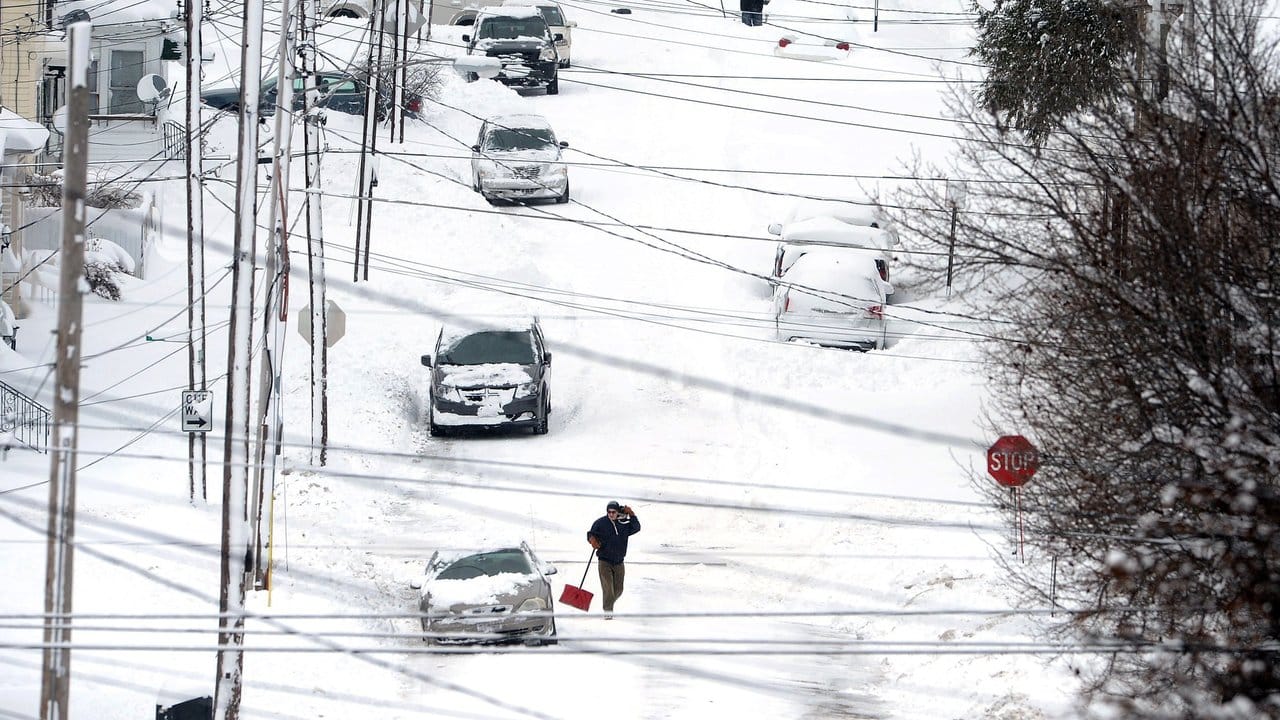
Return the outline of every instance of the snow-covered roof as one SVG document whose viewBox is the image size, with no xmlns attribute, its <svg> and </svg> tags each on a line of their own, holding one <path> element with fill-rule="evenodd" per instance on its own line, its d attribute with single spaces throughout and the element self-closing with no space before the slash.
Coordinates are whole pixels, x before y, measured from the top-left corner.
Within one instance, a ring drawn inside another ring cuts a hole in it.
<svg viewBox="0 0 1280 720">
<path fill-rule="evenodd" d="M 487 321 L 482 325 L 455 326 L 447 325 L 442 328 L 442 346 L 448 346 L 460 339 L 478 332 L 489 331 L 528 331 L 533 325 L 535 321 L 531 318 L 526 319 L 514 319 L 507 321 Z"/>
<path fill-rule="evenodd" d="M 867 199 L 850 199 L 846 201 L 837 201 L 802 199 L 795 204 L 785 221 L 789 223 L 823 216 L 835 218 L 852 225 L 869 226 L 874 222 L 884 226 L 884 219 L 876 206 Z"/>
<path fill-rule="evenodd" d="M 0 148 L 5 153 L 28 153 L 38 151 L 44 147 L 49 137 L 49 131 L 44 126 L 29 120 L 5 108 L 0 108 Z"/>
<path fill-rule="evenodd" d="M 516 113 L 491 116 L 485 121 L 501 127 L 514 129 L 525 128 L 539 128 L 552 129 L 549 122 L 544 116 L 528 113 Z"/>
<path fill-rule="evenodd" d="M 508 17 L 541 17 L 541 14 L 537 7 L 532 5 L 504 5 L 499 7 L 491 7 L 482 9 L 480 17 L 491 17 L 495 16 Z"/>
<path fill-rule="evenodd" d="M 885 230 L 862 225 L 855 225 L 834 217 L 822 216 L 786 223 L 782 229 L 781 237 L 784 242 L 797 244 L 812 243 L 820 243 L 855 247 L 891 249 L 893 244 L 893 236 Z"/>
<path fill-rule="evenodd" d="M 177 4 L 157 0 L 70 0 L 64 0 L 57 3 L 54 12 L 55 16 L 61 18 L 76 10 L 82 10 L 89 14 L 91 20 L 96 26 L 106 23 L 119 24 L 142 23 L 174 19 L 177 15 Z M 99 31 L 95 28 L 95 35 Z"/>
</svg>

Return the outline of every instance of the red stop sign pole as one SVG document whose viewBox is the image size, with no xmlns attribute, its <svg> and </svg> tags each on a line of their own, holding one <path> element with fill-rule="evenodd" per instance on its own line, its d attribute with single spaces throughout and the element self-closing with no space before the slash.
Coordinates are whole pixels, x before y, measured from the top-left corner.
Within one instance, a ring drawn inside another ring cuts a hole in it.
<svg viewBox="0 0 1280 720">
<path fill-rule="evenodd" d="M 1033 444 L 1021 435 L 1007 435 L 999 438 L 987 451 L 988 471 L 999 485 L 1010 488 L 1014 496 L 1016 514 L 1019 532 L 1018 541 L 1018 551 L 1025 562 L 1023 524 L 1018 489 L 1034 475 L 1040 464 L 1040 459 L 1038 451 Z"/>
</svg>

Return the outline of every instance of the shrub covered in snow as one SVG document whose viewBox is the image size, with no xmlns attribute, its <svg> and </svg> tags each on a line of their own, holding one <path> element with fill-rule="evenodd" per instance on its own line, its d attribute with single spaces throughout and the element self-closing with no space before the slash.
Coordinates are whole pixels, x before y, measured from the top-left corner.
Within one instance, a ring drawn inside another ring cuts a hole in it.
<svg viewBox="0 0 1280 720">
<path fill-rule="evenodd" d="M 90 170 L 86 195 L 86 205 L 97 208 L 108 209 L 126 209 L 140 207 L 143 196 L 135 190 L 136 183 L 122 180 L 119 175 Z M 29 188 L 26 194 L 27 204 L 32 207 L 58 207 L 62 205 L 63 189 L 63 174 L 61 169 L 45 175 L 33 174 L 28 177 Z"/>
</svg>

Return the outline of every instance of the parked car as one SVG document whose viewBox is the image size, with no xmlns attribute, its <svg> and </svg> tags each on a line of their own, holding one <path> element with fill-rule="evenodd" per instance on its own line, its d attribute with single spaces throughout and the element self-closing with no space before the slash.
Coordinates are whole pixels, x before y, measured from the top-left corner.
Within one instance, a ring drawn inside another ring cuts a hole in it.
<svg viewBox="0 0 1280 720">
<path fill-rule="evenodd" d="M 537 434 L 547 434 L 551 409 L 549 376 L 552 354 L 547 349 L 540 324 L 535 317 L 523 325 L 504 328 L 470 329 L 444 327 L 438 337 L 434 354 L 421 356 L 422 365 L 432 368 L 430 385 L 428 429 L 431 435 L 439 436 L 456 427 L 529 427 Z"/>
<path fill-rule="evenodd" d="M 362 81 L 346 73 L 326 71 L 318 73 L 317 85 L 320 95 L 319 106 L 330 110 L 363 116 L 366 106 L 365 85 Z M 240 97 L 240 88 L 231 87 L 207 90 L 202 93 L 200 100 L 214 108 L 234 113 L 239 111 Z M 275 75 L 263 80 L 260 93 L 259 111 L 261 116 L 265 117 L 274 115 L 277 93 Z M 302 111 L 304 86 L 301 77 L 294 80 L 292 105 L 295 110 Z M 391 107 L 390 93 L 381 93 L 377 106 L 377 119 L 381 121 L 386 118 Z M 406 110 L 415 114 L 421 111 L 421 98 L 416 96 L 406 96 Z"/>
<path fill-rule="evenodd" d="M 794 207 L 786 222 L 769 224 L 768 232 L 781 238 L 776 248 L 772 277 L 779 278 L 793 262 L 813 247 L 844 247 L 873 252 L 881 279 L 889 282 L 891 262 L 899 241 L 896 233 L 874 206 L 868 203 L 840 203 L 825 201 L 803 201 Z"/>
<path fill-rule="evenodd" d="M 571 66 L 572 28 L 577 27 L 577 23 L 572 21 L 566 21 L 563 8 L 558 3 L 550 2 L 539 2 L 535 0 L 505 0 L 502 5 L 532 5 L 537 8 L 548 26 L 554 38 L 561 68 L 567 68 Z"/>
<path fill-rule="evenodd" d="M 835 248 L 813 247 L 791 264 L 780 278 L 774 292 L 774 313 L 777 338 L 782 341 L 805 341 L 824 346 L 863 350 L 885 348 L 886 324 L 883 308 L 894 289 L 882 278 L 876 265 L 877 257 L 872 252 Z"/>
<path fill-rule="evenodd" d="M 567 142 L 558 140 L 545 117 L 529 114 L 491 116 L 482 123 L 476 144 L 472 146 L 472 188 L 490 202 L 500 199 L 519 200 L 554 198 L 557 203 L 567 203 L 571 195 L 567 167 L 562 161 L 562 149 L 569 147 Z"/>
<path fill-rule="evenodd" d="M 499 59 L 502 66 L 495 79 L 507 85 L 526 88 L 544 88 L 549 95 L 558 94 L 558 79 L 559 57 L 555 44 L 564 37 L 560 34 L 552 34 L 538 8 L 527 5 L 515 5 L 481 9 L 475 20 L 474 32 L 462 35 L 468 55 L 482 55 Z M 468 76 L 469 81 L 479 77 L 473 73 Z"/>
<path fill-rule="evenodd" d="M 557 573 L 553 565 L 542 563 L 526 543 L 522 542 L 517 546 L 492 548 L 472 553 L 434 553 L 426 567 L 424 577 L 410 582 L 412 588 L 421 591 L 419 607 L 424 638 L 428 644 L 523 642 L 536 645 L 558 643 L 551 586 L 547 576 Z"/>
</svg>

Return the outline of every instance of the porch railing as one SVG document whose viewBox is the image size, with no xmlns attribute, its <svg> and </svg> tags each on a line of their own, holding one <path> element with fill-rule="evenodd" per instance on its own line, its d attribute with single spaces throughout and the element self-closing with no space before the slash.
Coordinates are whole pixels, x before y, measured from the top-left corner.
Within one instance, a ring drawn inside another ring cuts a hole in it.
<svg viewBox="0 0 1280 720">
<path fill-rule="evenodd" d="M 11 434 L 20 443 L 43 454 L 48 452 L 51 417 L 50 410 L 0 380 L 0 436 Z"/>
<path fill-rule="evenodd" d="M 165 121 L 162 127 L 166 159 L 185 159 L 186 131 L 184 124 L 173 121 Z"/>
</svg>

